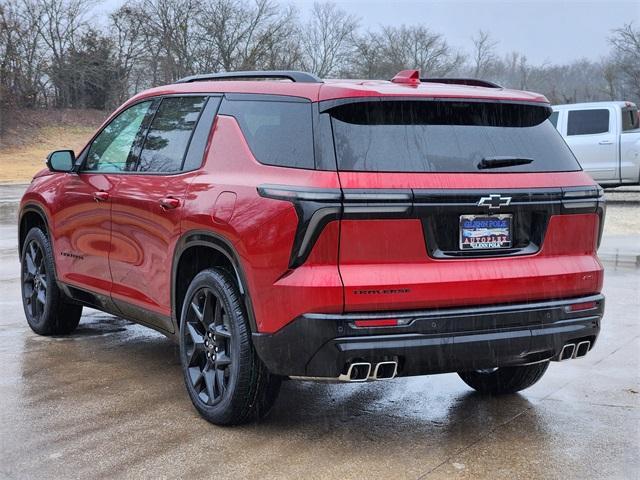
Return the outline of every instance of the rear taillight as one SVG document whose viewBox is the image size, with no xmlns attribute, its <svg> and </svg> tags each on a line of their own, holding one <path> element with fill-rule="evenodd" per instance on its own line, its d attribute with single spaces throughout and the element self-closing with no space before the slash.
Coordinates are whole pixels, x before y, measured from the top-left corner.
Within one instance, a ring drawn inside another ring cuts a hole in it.
<svg viewBox="0 0 640 480">
<path fill-rule="evenodd" d="M 605 202 L 604 191 L 602 187 L 595 185 L 594 186 L 574 187 L 562 188 L 562 207 L 565 213 L 597 213 L 599 218 L 599 228 L 596 246 L 597 249 L 601 242 L 603 232 L 606 207 Z"/>
</svg>

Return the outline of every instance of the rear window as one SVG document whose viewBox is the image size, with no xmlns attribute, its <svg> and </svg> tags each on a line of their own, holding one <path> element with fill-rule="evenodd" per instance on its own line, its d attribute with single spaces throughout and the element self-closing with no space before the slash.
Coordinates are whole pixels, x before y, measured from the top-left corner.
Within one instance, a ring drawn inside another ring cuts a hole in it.
<svg viewBox="0 0 640 480">
<path fill-rule="evenodd" d="M 225 100 L 219 113 L 235 117 L 251 150 L 257 161 L 269 165 L 311 169 L 315 167 L 313 144 L 312 111 L 310 102 L 292 101 L 248 100 Z"/>
<path fill-rule="evenodd" d="M 576 110 L 568 112 L 567 135 L 581 135 L 605 133 L 609 131 L 609 109 L 593 109 L 591 110 Z"/>
<path fill-rule="evenodd" d="M 555 111 L 550 115 L 549 120 L 553 126 L 557 128 L 557 124 L 559 116 L 559 112 Z"/>
<path fill-rule="evenodd" d="M 547 121 L 549 108 L 526 105 L 473 102 L 379 101 L 351 103 L 333 108 L 328 112 L 331 116 L 338 167 L 342 171 L 393 172 L 481 172 L 485 173 L 518 172 L 570 171 L 580 170 L 578 163 L 553 125 Z M 480 170 L 478 166 L 486 159 L 498 157 L 521 159 L 531 159 L 531 163 Z"/>
<path fill-rule="evenodd" d="M 640 128 L 639 122 L 640 118 L 638 115 L 638 109 L 635 107 L 628 107 L 622 109 L 622 130 L 625 131 L 634 130 Z"/>
</svg>

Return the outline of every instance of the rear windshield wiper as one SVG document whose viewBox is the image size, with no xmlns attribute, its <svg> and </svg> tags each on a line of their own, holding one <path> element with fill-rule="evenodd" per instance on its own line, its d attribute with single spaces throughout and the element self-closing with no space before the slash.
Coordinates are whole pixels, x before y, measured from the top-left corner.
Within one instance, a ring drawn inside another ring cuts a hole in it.
<svg viewBox="0 0 640 480">
<path fill-rule="evenodd" d="M 498 168 L 528 164 L 533 162 L 534 160 L 530 158 L 519 157 L 501 156 L 484 157 L 479 163 L 477 167 L 479 169 L 487 169 Z"/>
</svg>

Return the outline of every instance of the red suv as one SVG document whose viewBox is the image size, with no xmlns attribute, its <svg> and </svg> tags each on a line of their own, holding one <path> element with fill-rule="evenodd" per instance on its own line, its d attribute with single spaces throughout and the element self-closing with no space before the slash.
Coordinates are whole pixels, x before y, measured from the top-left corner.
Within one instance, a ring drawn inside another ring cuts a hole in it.
<svg viewBox="0 0 640 480">
<path fill-rule="evenodd" d="M 68 334 L 76 328 L 85 305 L 155 328 L 178 341 L 186 388 L 196 409 L 210 422 L 232 425 L 260 417 L 273 405 L 283 378 L 354 382 L 456 371 L 474 390 L 494 394 L 515 392 L 534 384 L 552 361 L 582 357 L 594 346 L 603 313 L 603 269 L 596 254 L 604 219 L 603 191 L 584 172 L 548 118 L 552 111 L 545 96 L 463 79 L 420 79 L 417 71 L 402 71 L 391 81 L 322 80 L 304 72 L 272 71 L 200 75 L 141 93 L 127 102 L 110 117 L 76 158 L 72 151 L 55 151 L 48 158 L 48 169 L 37 174 L 21 202 L 19 225 L 24 310 L 31 329 L 42 335 Z"/>
</svg>

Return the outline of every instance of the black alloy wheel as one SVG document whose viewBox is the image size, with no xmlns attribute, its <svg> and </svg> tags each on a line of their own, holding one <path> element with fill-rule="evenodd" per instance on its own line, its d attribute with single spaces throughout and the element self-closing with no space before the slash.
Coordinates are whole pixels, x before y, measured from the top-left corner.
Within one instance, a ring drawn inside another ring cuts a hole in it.
<svg viewBox="0 0 640 480">
<path fill-rule="evenodd" d="M 190 398 L 197 411 L 209 422 L 220 425 L 235 425 L 262 418 L 267 414 L 275 402 L 280 388 L 281 378 L 270 373 L 254 349 L 251 338 L 251 330 L 243 298 L 240 294 L 236 278 L 224 269 L 210 268 L 199 272 L 190 283 L 182 304 L 180 319 L 180 356 L 185 384 Z"/>
<path fill-rule="evenodd" d="M 34 239 L 27 244 L 22 265 L 22 290 L 25 304 L 25 308 L 35 322 L 40 323 L 44 314 L 47 300 L 48 279 L 44 252 L 38 242 Z"/>
<path fill-rule="evenodd" d="M 79 323 L 82 313 L 83 306 L 73 303 L 63 292 L 57 284 L 52 250 L 47 234 L 37 227 L 33 227 L 27 234 L 21 248 L 21 283 L 22 299 L 25 315 L 30 328 L 36 333 L 42 335 L 65 335 L 74 331 Z"/>
<path fill-rule="evenodd" d="M 222 302 L 218 295 L 210 287 L 204 287 L 193 294 L 189 300 L 189 308 L 187 312 L 184 334 L 185 347 L 183 351 L 183 362 L 187 366 L 188 376 L 192 386 L 201 401 L 206 405 L 215 405 L 223 399 L 228 389 L 229 382 L 233 374 L 234 366 L 232 348 L 233 339 L 228 317 Z"/>
</svg>

